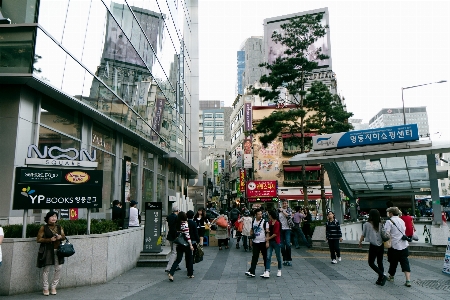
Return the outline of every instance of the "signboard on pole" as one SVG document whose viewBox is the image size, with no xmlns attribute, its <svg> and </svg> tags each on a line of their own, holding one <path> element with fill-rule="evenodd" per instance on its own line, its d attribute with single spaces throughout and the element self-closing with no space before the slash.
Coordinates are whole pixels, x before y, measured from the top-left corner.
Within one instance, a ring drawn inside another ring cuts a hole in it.
<svg viewBox="0 0 450 300">
<path fill-rule="evenodd" d="M 443 269 L 442 271 L 445 273 L 450 275 L 450 238 L 449 236 L 448 241 L 445 255 Z"/>
<path fill-rule="evenodd" d="M 418 128 L 417 124 L 404 125 L 387 127 L 338 133 L 313 136 L 313 149 L 315 150 L 339 148 L 344 148 L 348 147 L 372 145 L 392 143 L 396 143 L 419 140 Z"/>
<path fill-rule="evenodd" d="M 145 220 L 144 237 L 144 241 L 143 252 L 157 253 L 161 252 L 161 246 L 162 238 L 161 234 L 162 214 L 162 202 L 145 202 Z"/>
<path fill-rule="evenodd" d="M 102 208 L 102 202 L 103 171 L 99 170 L 58 169 L 44 169 L 26 168 L 18 167 L 16 170 L 16 179 L 14 193 L 13 210 L 30 209 L 92 208 Z"/>
<path fill-rule="evenodd" d="M 240 192 L 244 192 L 245 190 L 245 169 L 240 169 L 239 186 L 239 190 Z"/>
</svg>

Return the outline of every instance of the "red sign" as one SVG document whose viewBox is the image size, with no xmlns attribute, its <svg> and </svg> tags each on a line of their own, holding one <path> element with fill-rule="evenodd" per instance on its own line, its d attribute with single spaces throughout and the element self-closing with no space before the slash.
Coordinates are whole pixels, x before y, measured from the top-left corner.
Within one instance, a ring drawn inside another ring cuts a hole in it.
<svg viewBox="0 0 450 300">
<path fill-rule="evenodd" d="M 239 186 L 240 192 L 244 192 L 245 190 L 245 169 L 240 169 L 240 175 L 239 179 L 240 177 Z"/>
<path fill-rule="evenodd" d="M 249 198 L 273 197 L 277 197 L 277 181 L 248 181 L 247 186 L 246 197 Z"/>
<path fill-rule="evenodd" d="M 248 199 L 248 202 L 271 202 L 272 200 L 272 198 L 252 198 Z"/>
<path fill-rule="evenodd" d="M 69 210 L 69 214 L 70 220 L 78 220 L 78 208 L 72 208 Z"/>
</svg>

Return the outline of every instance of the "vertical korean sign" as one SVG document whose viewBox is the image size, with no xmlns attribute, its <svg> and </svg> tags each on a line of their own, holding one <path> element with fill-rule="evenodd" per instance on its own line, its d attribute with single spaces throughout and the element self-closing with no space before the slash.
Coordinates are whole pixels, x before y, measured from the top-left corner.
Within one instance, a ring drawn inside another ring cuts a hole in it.
<svg viewBox="0 0 450 300">
<path fill-rule="evenodd" d="M 161 252 L 161 243 L 162 239 L 161 235 L 162 213 L 162 202 L 145 202 L 145 220 L 144 237 L 144 241 L 143 252 L 157 253 Z"/>
<path fill-rule="evenodd" d="M 218 161 L 214 161 L 214 175 L 218 175 Z"/>
<path fill-rule="evenodd" d="M 442 271 L 445 273 L 450 275 L 450 237 L 448 237 L 448 241 L 445 255 L 443 269 Z"/>
<path fill-rule="evenodd" d="M 240 177 L 239 184 L 239 190 L 240 192 L 244 192 L 246 188 L 245 181 L 245 169 L 240 169 L 240 175 L 239 179 Z"/>
<path fill-rule="evenodd" d="M 153 118 L 152 126 L 154 130 L 153 130 L 151 135 L 153 141 L 157 141 L 159 140 L 159 136 L 158 135 L 160 132 L 163 116 L 165 104 L 165 98 L 161 91 L 160 93 L 159 91 L 157 98 L 156 99 L 156 103 Z"/>
<path fill-rule="evenodd" d="M 252 156 L 252 135 L 248 135 L 244 141 L 244 168 L 252 168 L 253 157 Z M 247 133 L 251 131 L 252 129 L 252 104 L 250 103 L 245 103 L 244 106 L 244 131 Z"/>
</svg>

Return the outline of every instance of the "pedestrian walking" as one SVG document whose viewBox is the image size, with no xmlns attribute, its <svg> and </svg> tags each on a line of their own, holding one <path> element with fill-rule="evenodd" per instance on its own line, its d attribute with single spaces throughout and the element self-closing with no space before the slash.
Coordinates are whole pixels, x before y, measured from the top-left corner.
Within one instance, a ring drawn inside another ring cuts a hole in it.
<svg viewBox="0 0 450 300">
<path fill-rule="evenodd" d="M 382 225 L 379 211 L 376 209 L 371 209 L 369 213 L 368 221 L 363 225 L 363 232 L 360 238 L 359 243 L 359 247 L 362 248 L 362 242 L 364 239 L 370 243 L 369 246 L 368 263 L 371 268 L 378 274 L 378 278 L 376 282 L 377 286 L 378 285 L 384 286 L 386 282 L 387 278 L 384 274 L 383 260 L 384 248 L 382 239 L 381 234 L 381 229 Z M 377 265 L 375 265 L 375 258 L 377 261 Z"/>
<path fill-rule="evenodd" d="M 169 255 L 169 260 L 165 270 L 166 273 L 170 273 L 169 272 L 177 256 L 176 248 L 176 244 L 173 243 L 177 236 L 177 229 L 176 225 L 177 221 L 177 216 L 179 212 L 179 210 L 177 206 L 172 206 L 172 214 L 171 214 L 166 218 L 168 230 L 167 239 L 170 243 L 170 247 L 171 251 Z M 175 270 L 181 270 L 179 267 Z"/>
<path fill-rule="evenodd" d="M 200 239 L 198 234 L 197 225 L 195 221 L 194 220 L 195 213 L 191 210 L 189 210 L 186 214 L 188 221 L 189 230 L 189 234 L 191 239 L 191 243 L 192 243 L 194 249 L 192 253 L 192 258 L 194 258 L 195 253 L 197 250 L 199 246 Z M 187 262 L 189 261 L 185 260 L 186 264 L 186 268 L 188 269 Z M 194 259 L 192 259 L 192 264 L 195 264 Z"/>
<path fill-rule="evenodd" d="M 388 271 L 389 275 L 387 280 L 393 282 L 397 267 L 399 262 L 404 273 L 406 281 L 404 286 L 411 287 L 410 274 L 410 266 L 408 258 L 409 254 L 408 249 L 409 244 L 407 240 L 409 238 L 405 235 L 406 229 L 405 224 L 403 220 L 399 218 L 400 210 L 396 207 L 391 207 L 387 209 L 387 214 L 390 219 L 384 224 L 385 231 L 389 233 L 391 237 L 391 250 L 389 255 L 389 259 L 390 265 Z"/>
<path fill-rule="evenodd" d="M 196 222 L 198 233 L 200 239 L 199 244 L 199 246 L 203 247 L 204 236 L 205 236 L 207 226 L 209 230 L 209 225 L 210 223 L 207 217 L 206 216 L 206 212 L 204 208 L 199 208 L 201 209 L 198 209 L 196 216 L 195 214 L 194 221 Z"/>
<path fill-rule="evenodd" d="M 294 235 L 294 244 L 296 249 L 300 249 L 299 243 L 299 239 L 301 239 L 305 245 L 309 248 L 313 247 L 312 246 L 308 241 L 305 236 L 304 232 L 302 230 L 301 225 L 302 221 L 306 216 L 303 212 L 300 207 L 297 207 L 295 212 L 293 216 L 294 227 L 292 228 Z"/>
<path fill-rule="evenodd" d="M 129 227 L 140 227 L 139 215 L 139 211 L 137 207 L 138 202 L 134 200 L 132 200 L 131 202 L 130 200 L 129 218 Z"/>
<path fill-rule="evenodd" d="M 250 217 L 250 212 L 246 209 L 243 214 L 243 217 L 238 221 L 243 224 L 242 229 L 242 234 L 244 251 L 246 252 L 248 250 L 252 250 L 252 240 L 250 239 L 250 235 L 252 224 L 252 217 Z"/>
<path fill-rule="evenodd" d="M 278 262 L 278 266 L 277 277 L 281 277 L 282 264 L 280 244 L 281 240 L 280 238 L 281 232 L 281 224 L 277 219 L 277 215 L 276 211 L 272 210 L 268 212 L 269 216 L 269 233 L 266 239 L 266 246 L 268 249 L 267 260 L 265 265 L 266 269 L 264 273 L 261 277 L 266 278 L 270 278 L 270 268 L 271 264 L 272 252 L 275 251 L 276 257 Z"/>
<path fill-rule="evenodd" d="M 187 274 L 188 278 L 194 278 L 193 271 L 193 262 L 192 251 L 194 250 L 191 239 L 189 230 L 189 226 L 187 216 L 185 212 L 179 212 L 177 216 L 176 228 L 177 230 L 177 237 L 181 233 L 183 233 L 186 241 L 188 242 L 188 246 L 181 245 L 177 245 L 176 248 L 177 256 L 175 262 L 173 263 L 168 275 L 170 281 L 173 282 L 174 280 L 174 274 L 176 270 L 184 255 L 186 260 Z"/>
<path fill-rule="evenodd" d="M 288 207 L 288 201 L 283 199 L 282 207 L 278 209 L 279 215 L 279 220 L 281 224 L 281 251 L 283 258 L 283 265 L 288 266 L 292 266 L 291 249 L 291 227 L 289 226 L 288 219 L 292 218 L 292 211 L 290 207 Z"/>
<path fill-rule="evenodd" d="M 309 241 L 311 238 L 311 230 L 312 216 L 308 208 L 306 206 L 305 209 L 305 217 L 302 223 L 303 223 L 302 229 L 305 236 Z"/>
<path fill-rule="evenodd" d="M 331 256 L 331 264 L 335 264 L 339 261 L 341 261 L 339 242 L 342 242 L 342 234 L 339 222 L 335 217 L 335 212 L 329 211 L 327 216 L 326 229 L 326 239 L 328 243 Z"/>
<path fill-rule="evenodd" d="M 222 246 L 225 246 L 225 249 L 229 249 L 228 244 L 229 233 L 228 232 L 228 218 L 223 209 L 220 210 L 220 215 L 210 223 L 213 224 L 217 224 L 216 237 L 218 241 L 219 250 L 222 250 Z M 222 217 L 225 221 L 221 220 Z"/>
<path fill-rule="evenodd" d="M 262 211 L 259 209 L 255 209 L 255 218 L 252 222 L 251 236 L 253 240 L 253 246 L 252 255 L 251 266 L 245 274 L 250 277 L 255 277 L 255 272 L 260 252 L 262 254 L 265 270 L 266 268 L 267 253 L 266 240 L 266 236 L 269 229 L 269 225 L 262 217 Z"/>
<path fill-rule="evenodd" d="M 56 295 L 56 288 L 60 280 L 62 263 L 64 265 L 64 257 L 57 255 L 57 250 L 62 240 L 65 240 L 65 236 L 63 228 L 57 223 L 58 217 L 58 213 L 54 211 L 49 211 L 44 218 L 46 225 L 41 226 L 37 235 L 37 243 L 41 243 L 38 254 L 37 265 L 38 268 L 43 268 L 43 273 L 42 277 L 43 285 L 43 295 L 49 296 L 49 294 Z M 49 281 L 48 279 L 51 265 L 54 265 L 54 276 L 49 292 Z"/>
</svg>

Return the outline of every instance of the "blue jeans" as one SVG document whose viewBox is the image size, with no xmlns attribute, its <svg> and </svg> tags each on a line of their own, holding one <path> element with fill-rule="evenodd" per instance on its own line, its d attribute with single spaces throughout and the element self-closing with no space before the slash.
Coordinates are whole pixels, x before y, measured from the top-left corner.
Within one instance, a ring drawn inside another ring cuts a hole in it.
<svg viewBox="0 0 450 300">
<path fill-rule="evenodd" d="M 294 239 L 294 244 L 297 249 L 299 246 L 299 236 L 301 239 L 307 247 L 309 247 L 309 243 L 306 238 L 299 224 L 295 224 L 294 229 L 293 227 Z"/>
<path fill-rule="evenodd" d="M 270 240 L 269 242 L 269 246 L 268 250 L 266 266 L 266 271 L 270 271 L 270 267 L 273 249 L 274 250 L 277 258 L 278 264 L 278 270 L 280 270 L 282 269 L 282 265 L 280 248 L 280 244 L 277 244 L 275 240 Z"/>
<path fill-rule="evenodd" d="M 289 229 L 282 229 L 281 232 L 281 244 L 280 244 L 282 256 L 283 256 L 283 261 L 292 261 L 291 254 L 291 230 Z"/>
</svg>

